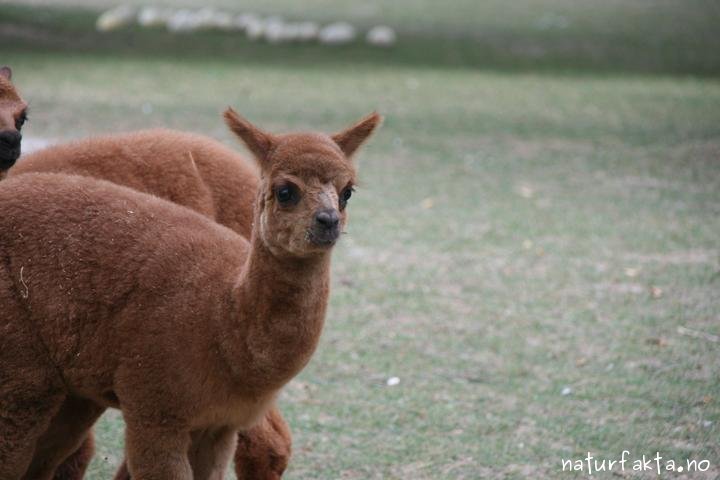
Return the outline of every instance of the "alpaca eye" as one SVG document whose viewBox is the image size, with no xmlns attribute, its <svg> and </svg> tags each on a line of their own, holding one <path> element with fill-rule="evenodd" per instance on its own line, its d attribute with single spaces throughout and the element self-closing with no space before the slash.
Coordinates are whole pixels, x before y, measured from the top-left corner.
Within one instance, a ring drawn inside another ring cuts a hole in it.
<svg viewBox="0 0 720 480">
<path fill-rule="evenodd" d="M 286 205 L 296 203 L 299 199 L 297 188 L 293 185 L 289 184 L 279 187 L 276 191 L 276 197 L 279 203 Z"/>
<path fill-rule="evenodd" d="M 344 189 L 340 196 L 340 208 L 341 210 L 345 208 L 347 203 L 351 197 L 353 192 L 354 191 L 352 187 L 346 187 L 348 188 Z"/>
<path fill-rule="evenodd" d="M 24 112 L 21 116 L 16 119 L 15 124 L 16 130 L 20 130 L 28 119 Z"/>
</svg>

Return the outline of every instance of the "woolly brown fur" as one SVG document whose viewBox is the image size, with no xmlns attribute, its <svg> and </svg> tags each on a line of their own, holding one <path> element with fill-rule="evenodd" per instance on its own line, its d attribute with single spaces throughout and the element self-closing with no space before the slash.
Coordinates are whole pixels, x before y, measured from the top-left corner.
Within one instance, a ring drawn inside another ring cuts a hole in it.
<svg viewBox="0 0 720 480">
<path fill-rule="evenodd" d="M 163 129 L 109 135 L 76 141 L 47 148 L 22 157 L 21 161 L 9 172 L 9 176 L 32 172 L 64 173 L 91 176 L 158 196 L 192 209 L 207 216 L 249 238 L 252 226 L 253 210 L 259 179 L 257 168 L 249 163 L 240 155 L 216 140 L 200 135 Z"/>
<path fill-rule="evenodd" d="M 336 137 L 314 134 L 268 135 L 230 111 L 225 118 L 258 158 L 262 174 L 250 242 L 230 230 L 187 208 L 116 184 L 80 176 L 29 173 L 0 182 L 0 302 L 4 308 L 0 323 L 0 479 L 50 478 L 59 461 L 57 451 L 70 452 L 81 444 L 89 427 L 106 407 L 121 408 L 125 419 L 128 468 L 134 479 L 163 479 L 220 478 L 237 440 L 235 430 L 250 428 L 266 414 L 280 388 L 304 367 L 315 349 L 323 323 L 328 295 L 330 250 L 337 236 L 336 227 L 331 239 L 328 225 L 320 222 L 318 212 L 332 209 L 341 226 L 346 222 L 345 208 L 338 210 L 338 196 L 354 182 L 354 167 L 348 158 L 372 130 L 362 126 L 380 121 L 376 114 Z M 68 423 L 55 421 L 68 402 L 87 402 L 86 417 L 77 419 L 75 432 L 63 431 Z M 291 206 L 278 201 L 277 185 L 296 181 L 301 197 Z M 358 136 L 348 144 L 337 139 Z M 52 453 L 44 445 L 59 445 Z M 262 149 L 261 137 L 270 139 Z"/>
</svg>

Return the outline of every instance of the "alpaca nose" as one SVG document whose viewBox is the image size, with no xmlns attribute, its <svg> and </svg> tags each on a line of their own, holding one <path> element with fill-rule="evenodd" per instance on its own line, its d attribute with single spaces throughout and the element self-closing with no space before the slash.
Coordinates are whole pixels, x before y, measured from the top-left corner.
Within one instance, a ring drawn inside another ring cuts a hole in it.
<svg viewBox="0 0 720 480">
<path fill-rule="evenodd" d="M 22 136 L 19 132 L 15 131 L 8 130 L 0 132 L 0 144 L 6 148 L 10 149 L 15 148 L 19 146 L 22 138 Z"/>
<path fill-rule="evenodd" d="M 316 212 L 315 217 L 316 223 L 321 226 L 328 230 L 331 230 L 337 227 L 339 223 L 339 217 L 338 212 L 334 209 L 327 209 Z"/>
<path fill-rule="evenodd" d="M 2 131 L 0 134 L 0 171 L 6 170 L 14 165 L 20 155 L 20 143 L 22 137 L 19 132 L 13 131 Z"/>
</svg>

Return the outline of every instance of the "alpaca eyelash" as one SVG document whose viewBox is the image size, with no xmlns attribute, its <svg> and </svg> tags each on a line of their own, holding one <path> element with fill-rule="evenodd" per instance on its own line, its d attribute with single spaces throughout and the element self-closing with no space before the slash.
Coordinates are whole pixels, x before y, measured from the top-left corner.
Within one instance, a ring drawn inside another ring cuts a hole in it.
<svg viewBox="0 0 720 480">
<path fill-rule="evenodd" d="M 15 121 L 16 128 L 21 128 L 24 124 L 28 122 L 29 118 L 27 113 L 27 109 L 21 113 Z"/>
</svg>

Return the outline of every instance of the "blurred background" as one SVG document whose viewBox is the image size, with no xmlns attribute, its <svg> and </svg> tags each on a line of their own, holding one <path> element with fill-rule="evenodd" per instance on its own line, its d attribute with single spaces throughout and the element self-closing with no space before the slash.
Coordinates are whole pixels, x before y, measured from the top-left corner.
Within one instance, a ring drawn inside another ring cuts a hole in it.
<svg viewBox="0 0 720 480">
<path fill-rule="evenodd" d="M 586 473 L 562 474 L 562 459 L 619 458 L 624 449 L 634 458 L 658 453 L 683 465 L 686 459 L 709 460 L 706 472 L 683 473 L 684 478 L 714 479 L 720 475 L 720 5 L 716 0 L 451 0 L 369 0 L 160 1 L 4 0 L 0 2 L 0 63 L 13 67 L 13 81 L 30 105 L 24 150 L 89 135 L 164 126 L 203 133 L 239 148 L 219 117 L 228 104 L 268 130 L 338 130 L 376 108 L 387 121 L 360 156 L 361 185 L 351 204 L 349 230 L 335 255 L 333 295 L 321 347 L 308 368 L 287 387 L 279 404 L 294 431 L 294 453 L 287 479 L 435 479 L 583 477 Z M 97 426 L 99 447 L 87 479 L 109 479 L 122 456 L 122 418 L 109 411 Z M 620 477 L 656 478 L 652 473 L 617 472 Z"/>
</svg>

